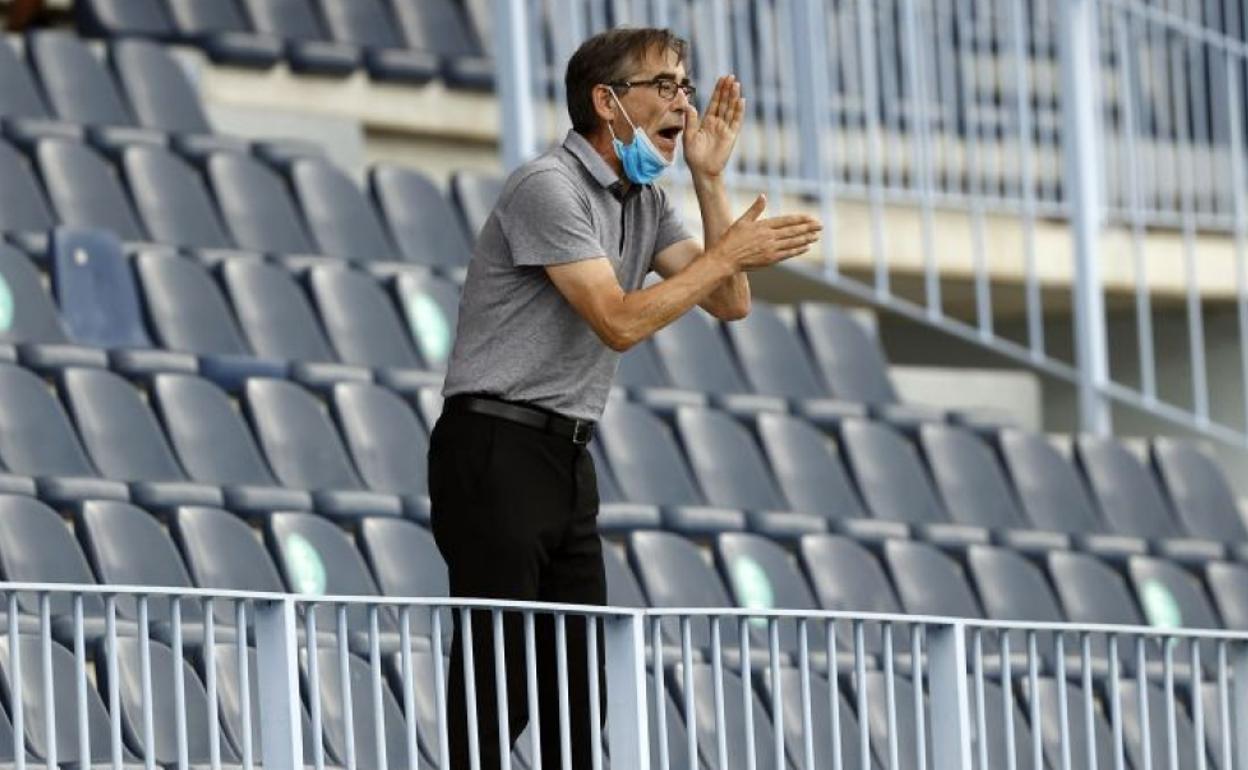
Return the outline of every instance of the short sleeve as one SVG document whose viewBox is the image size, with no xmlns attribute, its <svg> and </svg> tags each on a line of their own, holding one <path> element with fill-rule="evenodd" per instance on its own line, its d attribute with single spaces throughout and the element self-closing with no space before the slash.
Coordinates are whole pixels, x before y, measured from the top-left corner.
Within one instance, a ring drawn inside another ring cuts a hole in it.
<svg viewBox="0 0 1248 770">
<path fill-rule="evenodd" d="M 658 224 L 653 257 L 667 248 L 675 244 L 695 237 L 688 229 L 683 220 L 674 208 L 666 191 L 657 186 L 653 188 L 658 196 Z"/>
<path fill-rule="evenodd" d="M 561 264 L 605 256 L 604 248 L 596 237 L 588 204 L 566 177 L 554 170 L 535 172 L 519 182 L 509 195 L 509 199 L 500 212 L 499 221 L 511 252 L 513 263 L 518 266 L 540 266 Z"/>
</svg>

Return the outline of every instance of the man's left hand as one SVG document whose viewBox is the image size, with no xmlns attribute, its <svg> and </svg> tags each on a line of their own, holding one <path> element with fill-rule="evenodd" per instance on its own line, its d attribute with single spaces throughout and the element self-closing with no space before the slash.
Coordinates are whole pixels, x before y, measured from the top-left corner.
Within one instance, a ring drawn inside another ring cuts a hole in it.
<svg viewBox="0 0 1248 770">
<path fill-rule="evenodd" d="M 685 161 L 694 175 L 717 177 L 724 171 L 738 137 L 743 120 L 745 100 L 741 95 L 740 84 L 733 75 L 726 75 L 717 81 L 709 103 L 706 116 L 700 118 L 695 107 L 691 103 L 685 117 L 685 128 L 683 134 L 683 146 Z"/>
</svg>

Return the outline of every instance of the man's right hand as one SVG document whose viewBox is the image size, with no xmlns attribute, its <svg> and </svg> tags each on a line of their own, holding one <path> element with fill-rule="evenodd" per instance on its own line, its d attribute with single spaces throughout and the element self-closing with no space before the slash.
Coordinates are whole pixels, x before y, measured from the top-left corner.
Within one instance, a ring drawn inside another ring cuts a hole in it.
<svg viewBox="0 0 1248 770">
<path fill-rule="evenodd" d="M 822 226 L 816 218 L 801 213 L 768 218 L 760 218 L 766 206 L 766 196 L 760 194 L 742 216 L 734 222 L 715 245 L 707 251 L 707 255 L 726 263 L 736 271 L 747 271 L 765 267 L 805 253 L 818 239 Z"/>
</svg>

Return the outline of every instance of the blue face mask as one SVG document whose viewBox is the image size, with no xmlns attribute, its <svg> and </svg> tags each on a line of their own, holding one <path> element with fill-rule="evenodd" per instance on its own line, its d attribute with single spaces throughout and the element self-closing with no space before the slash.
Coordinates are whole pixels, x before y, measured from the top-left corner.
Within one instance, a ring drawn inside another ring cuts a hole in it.
<svg viewBox="0 0 1248 770">
<path fill-rule="evenodd" d="M 652 184 L 671 164 L 654 146 L 644 130 L 639 128 L 631 121 L 612 88 L 611 92 L 625 118 L 633 129 L 633 141 L 626 145 L 616 137 L 609 122 L 608 127 L 613 137 L 613 144 L 617 157 L 621 160 L 625 174 L 630 181 L 637 184 Z"/>
</svg>

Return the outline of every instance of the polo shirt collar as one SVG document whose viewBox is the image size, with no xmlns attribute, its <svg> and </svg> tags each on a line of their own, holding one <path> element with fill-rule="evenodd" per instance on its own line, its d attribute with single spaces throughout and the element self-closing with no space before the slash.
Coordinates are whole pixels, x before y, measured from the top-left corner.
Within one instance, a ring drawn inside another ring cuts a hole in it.
<svg viewBox="0 0 1248 770">
<path fill-rule="evenodd" d="M 575 157 L 576 157 L 602 187 L 609 190 L 618 197 L 624 186 L 621 179 L 606 161 L 602 158 L 585 137 L 574 130 L 569 131 L 562 145 Z"/>
</svg>

